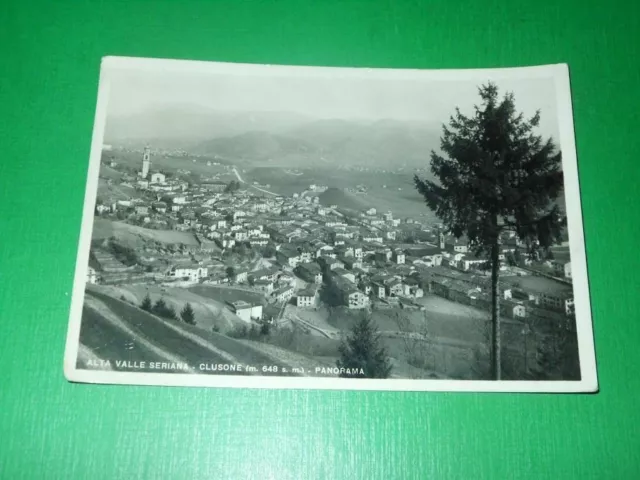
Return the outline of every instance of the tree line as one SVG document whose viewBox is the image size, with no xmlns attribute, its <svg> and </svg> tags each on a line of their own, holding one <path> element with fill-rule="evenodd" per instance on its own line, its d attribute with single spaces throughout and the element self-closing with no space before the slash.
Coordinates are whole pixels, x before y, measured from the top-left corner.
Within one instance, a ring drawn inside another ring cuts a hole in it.
<svg viewBox="0 0 640 480">
<path fill-rule="evenodd" d="M 140 304 L 141 309 L 147 312 L 158 316 L 164 318 L 175 320 L 181 319 L 184 322 L 190 325 L 196 325 L 195 313 L 190 303 L 186 303 L 185 305 L 178 315 L 173 307 L 167 304 L 163 298 L 158 299 L 155 303 L 153 303 L 148 293 Z"/>
</svg>

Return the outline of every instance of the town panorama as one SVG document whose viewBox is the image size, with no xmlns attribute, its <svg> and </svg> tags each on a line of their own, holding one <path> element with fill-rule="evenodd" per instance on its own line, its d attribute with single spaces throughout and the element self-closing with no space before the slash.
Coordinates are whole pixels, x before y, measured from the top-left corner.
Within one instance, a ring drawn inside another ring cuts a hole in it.
<svg viewBox="0 0 640 480">
<path fill-rule="evenodd" d="M 150 145 L 105 144 L 102 151 L 77 364 L 79 368 L 150 372 L 304 376 L 362 376 L 336 367 L 342 343 L 362 315 L 370 316 L 390 360 L 390 378 L 487 379 L 489 367 L 488 338 L 491 304 L 487 257 L 475 255 L 464 237 L 456 238 L 447 233 L 413 188 L 411 176 L 417 169 L 405 166 L 325 165 L 254 167 L 218 156 Z M 504 379 L 562 379 L 562 372 L 553 373 L 545 362 L 560 325 L 575 337 L 569 242 L 558 243 L 546 257 L 533 260 L 524 255 L 523 245 L 513 233 L 501 236 L 500 304 Z"/>
</svg>

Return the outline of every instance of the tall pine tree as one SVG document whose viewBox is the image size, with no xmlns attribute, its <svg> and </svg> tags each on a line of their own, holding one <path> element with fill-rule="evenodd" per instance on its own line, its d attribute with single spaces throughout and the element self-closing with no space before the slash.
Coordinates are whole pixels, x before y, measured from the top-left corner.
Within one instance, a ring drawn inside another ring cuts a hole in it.
<svg viewBox="0 0 640 480">
<path fill-rule="evenodd" d="M 339 348 L 340 358 L 337 362 L 337 368 L 362 369 L 366 378 L 386 378 L 390 375 L 391 369 L 391 365 L 385 348 L 380 343 L 380 338 L 379 333 L 369 314 L 363 314 L 354 325 L 350 334 L 341 344 Z"/>
<path fill-rule="evenodd" d="M 536 258 L 559 240 L 566 221 L 557 203 L 563 187 L 563 174 L 561 168 L 561 154 L 551 139 L 544 139 L 533 132 L 540 120 L 539 112 L 529 119 L 516 112 L 514 96 L 509 92 L 500 100 L 497 85 L 489 83 L 479 88 L 480 105 L 475 107 L 472 115 L 465 117 L 458 108 L 443 129 L 441 144 L 442 155 L 431 151 L 431 169 L 436 181 L 424 180 L 416 175 L 414 179 L 416 188 L 450 233 L 459 238 L 466 234 L 474 253 L 487 255 L 491 268 L 492 311 L 491 326 L 491 377 L 497 380 L 501 379 L 500 350 L 499 295 L 500 241 L 502 233 L 508 230 L 514 231 L 526 246 L 528 255 Z"/>
</svg>

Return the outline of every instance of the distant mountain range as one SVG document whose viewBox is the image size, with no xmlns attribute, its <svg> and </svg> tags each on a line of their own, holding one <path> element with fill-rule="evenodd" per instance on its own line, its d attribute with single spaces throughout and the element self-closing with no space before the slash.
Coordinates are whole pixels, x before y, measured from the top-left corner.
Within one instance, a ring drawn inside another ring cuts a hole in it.
<svg viewBox="0 0 640 480">
<path fill-rule="evenodd" d="M 250 131 L 242 134 L 226 137 L 221 137 L 202 142 L 195 146 L 195 153 L 219 156 L 226 159 L 249 162 L 254 161 L 258 162 L 280 160 L 284 157 L 288 158 L 295 155 L 302 156 L 312 153 L 310 146 L 302 140 L 292 137 L 261 131 Z"/>
<path fill-rule="evenodd" d="M 126 116 L 108 116 L 105 129 L 105 143 L 116 143 L 126 141 L 139 143 L 153 140 L 167 143 L 194 144 L 215 138 L 236 136 L 249 131 L 263 131 L 276 134 L 311 120 L 305 116 L 284 112 L 233 112 L 217 111 L 197 106 L 173 106 L 160 108 Z"/>
<path fill-rule="evenodd" d="M 431 150 L 439 147 L 441 125 L 397 120 L 379 120 L 375 121 L 332 119 L 317 120 L 301 115 L 284 112 L 216 112 L 203 109 L 183 108 L 168 108 L 131 116 L 109 118 L 105 130 L 105 143 L 141 146 L 145 142 L 157 148 L 170 148 L 183 149 L 197 154 L 216 156 L 231 161 L 255 166 L 265 164 L 306 167 L 320 163 L 342 165 L 365 165 L 373 167 L 397 165 L 424 165 Z"/>
</svg>

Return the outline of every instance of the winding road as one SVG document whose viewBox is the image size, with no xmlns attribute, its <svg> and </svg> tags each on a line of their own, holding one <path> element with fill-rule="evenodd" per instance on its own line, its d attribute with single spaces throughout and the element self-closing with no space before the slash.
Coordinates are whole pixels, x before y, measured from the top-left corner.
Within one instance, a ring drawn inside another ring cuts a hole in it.
<svg viewBox="0 0 640 480">
<path fill-rule="evenodd" d="M 233 171 L 237 178 L 239 182 L 243 183 L 259 191 L 275 196 L 279 196 L 279 194 L 257 187 L 253 185 L 248 184 L 240 175 L 240 174 L 235 166 L 234 165 L 233 170 Z"/>
</svg>

